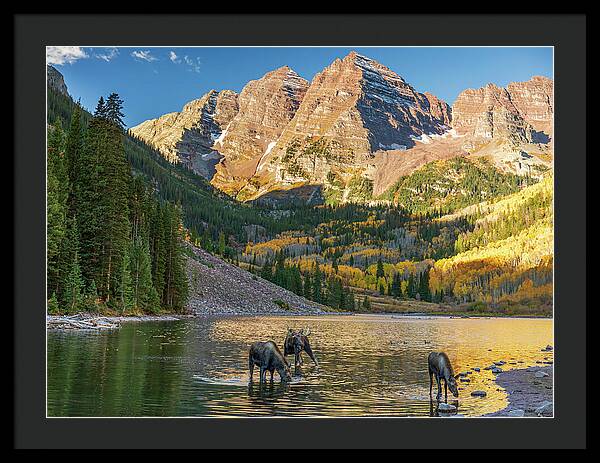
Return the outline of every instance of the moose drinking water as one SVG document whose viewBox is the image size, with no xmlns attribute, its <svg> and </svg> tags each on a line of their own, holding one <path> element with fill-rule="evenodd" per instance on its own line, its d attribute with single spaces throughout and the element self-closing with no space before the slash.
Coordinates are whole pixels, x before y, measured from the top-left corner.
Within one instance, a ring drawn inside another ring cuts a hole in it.
<svg viewBox="0 0 600 463">
<path fill-rule="evenodd" d="M 428 357 L 428 368 L 430 380 L 430 397 L 432 393 L 433 379 L 433 375 L 435 375 L 438 389 L 438 392 L 436 398 L 438 402 L 441 400 L 441 381 L 444 380 L 445 390 L 445 400 L 447 403 L 447 392 L 449 387 L 454 397 L 459 397 L 456 379 L 459 375 L 455 376 L 448 356 L 443 352 L 431 352 Z"/>
<path fill-rule="evenodd" d="M 250 381 L 252 383 L 254 366 L 258 365 L 260 369 L 260 383 L 265 382 L 266 372 L 269 371 L 271 376 L 271 382 L 273 379 L 273 374 L 276 369 L 282 382 L 287 382 L 291 381 L 290 367 L 287 361 L 277 346 L 273 341 L 268 341 L 264 342 L 256 342 L 251 345 L 249 352 L 249 359 Z"/>
<path fill-rule="evenodd" d="M 318 363 L 311 348 L 308 338 L 310 334 L 310 329 L 304 329 L 297 331 L 289 328 L 284 341 L 284 356 L 294 354 L 294 365 L 297 367 L 303 364 L 301 352 L 305 351 L 316 365 L 318 365 Z"/>
</svg>

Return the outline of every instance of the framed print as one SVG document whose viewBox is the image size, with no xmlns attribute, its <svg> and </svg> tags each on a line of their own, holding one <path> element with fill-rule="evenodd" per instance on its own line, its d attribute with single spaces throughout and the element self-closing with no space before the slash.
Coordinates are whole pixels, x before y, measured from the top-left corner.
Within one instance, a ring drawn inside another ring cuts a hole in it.
<svg viewBox="0 0 600 463">
<path fill-rule="evenodd" d="M 38 238 L 17 235 L 17 282 L 37 276 L 36 284 L 16 298 L 16 446 L 199 447 L 285 447 L 296 431 L 313 437 L 298 445 L 309 447 L 423 447 L 425 435 L 438 434 L 440 447 L 489 447 L 493 435 L 509 447 L 585 447 L 585 411 L 575 412 L 568 388 L 586 389 L 572 374 L 585 359 L 585 174 L 585 115 L 574 103 L 585 106 L 585 16 L 572 16 L 169 16 L 157 30 L 161 16 L 16 16 L 16 224 Z M 109 430 L 109 440 L 65 439 L 92 428 Z M 25 422 L 51 431 L 35 438 L 23 434 Z M 535 433 L 559 433 L 555 440 L 536 441 Z M 358 24 L 367 24 L 382 34 L 369 36 Z M 563 39 L 553 34 L 571 27 L 577 30 Z M 40 369 L 25 368 L 27 358 L 38 361 Z M 507 26 L 524 37 L 501 35 Z M 132 430 L 128 442 L 117 430 Z M 270 438 L 256 441 L 253 432 Z M 39 32 L 25 40 L 24 31 Z"/>
</svg>

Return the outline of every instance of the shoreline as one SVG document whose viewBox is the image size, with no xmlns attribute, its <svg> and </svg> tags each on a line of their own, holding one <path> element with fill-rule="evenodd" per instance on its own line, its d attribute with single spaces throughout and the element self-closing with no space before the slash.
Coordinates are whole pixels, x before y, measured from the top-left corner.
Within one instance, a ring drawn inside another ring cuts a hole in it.
<svg viewBox="0 0 600 463">
<path fill-rule="evenodd" d="M 238 312 L 225 310 L 221 312 L 174 314 L 169 313 L 154 315 L 147 314 L 139 315 L 104 315 L 93 313 L 80 313 L 69 315 L 46 315 L 46 326 L 48 330 L 65 329 L 116 329 L 123 323 L 173 321 L 196 318 L 213 317 L 217 318 L 226 317 L 266 317 L 331 316 L 378 316 L 394 318 L 434 318 L 465 319 L 469 318 L 478 319 L 506 318 L 521 319 L 552 319 L 552 317 L 525 316 L 470 315 L 438 314 L 419 312 L 399 313 L 371 312 L 351 312 L 325 311 L 314 313 L 292 310 L 284 312 L 278 311 L 259 313 Z"/>
<path fill-rule="evenodd" d="M 498 374 L 495 380 L 496 384 L 505 389 L 508 397 L 508 405 L 504 409 L 488 414 L 482 415 L 482 417 L 554 417 L 553 407 L 554 403 L 553 392 L 553 365 L 547 366 L 534 366 L 527 368 L 510 370 Z M 536 373 L 540 376 L 547 374 L 542 377 L 536 377 Z"/>
<path fill-rule="evenodd" d="M 46 315 L 46 326 L 47 330 L 87 330 L 110 329 L 118 329 L 122 323 L 158 322 L 183 320 L 197 318 L 253 317 L 270 317 L 274 316 L 283 317 L 314 316 L 341 315 L 353 315 L 353 313 L 347 312 L 329 312 L 307 313 L 299 311 L 253 313 L 224 311 L 222 312 L 149 315 L 151 314 L 135 315 L 104 315 L 93 313 L 86 313 L 82 312 L 70 315 Z"/>
</svg>

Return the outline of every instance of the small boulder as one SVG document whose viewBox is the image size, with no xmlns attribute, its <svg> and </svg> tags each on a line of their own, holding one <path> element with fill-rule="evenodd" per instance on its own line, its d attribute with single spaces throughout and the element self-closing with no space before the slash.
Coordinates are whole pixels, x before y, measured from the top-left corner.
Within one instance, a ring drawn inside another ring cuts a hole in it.
<svg viewBox="0 0 600 463">
<path fill-rule="evenodd" d="M 535 410 L 535 414 L 538 416 L 552 416 L 553 414 L 553 405 L 552 403 L 548 401 L 543 401 Z"/>
<path fill-rule="evenodd" d="M 511 409 L 508 413 L 507 411 L 507 416 L 514 417 L 522 417 L 525 415 L 525 411 L 521 409 L 516 409 L 512 410 Z"/>
<path fill-rule="evenodd" d="M 537 371 L 534 376 L 537 378 L 541 378 L 548 377 L 549 375 L 549 374 L 543 371 Z"/>
<path fill-rule="evenodd" d="M 438 411 L 444 413 L 449 413 L 456 412 L 457 409 L 455 405 L 444 403 L 440 403 L 438 407 Z"/>
<path fill-rule="evenodd" d="M 487 395 L 487 393 L 485 391 L 481 390 L 476 390 L 471 392 L 471 396 L 478 397 L 486 397 Z"/>
</svg>

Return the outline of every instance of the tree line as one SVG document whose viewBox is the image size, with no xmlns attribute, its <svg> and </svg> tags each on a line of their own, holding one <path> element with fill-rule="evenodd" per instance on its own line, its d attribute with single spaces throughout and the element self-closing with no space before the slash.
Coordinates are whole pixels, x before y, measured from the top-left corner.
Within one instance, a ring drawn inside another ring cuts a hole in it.
<svg viewBox="0 0 600 463">
<path fill-rule="evenodd" d="M 310 300 L 336 309 L 352 311 L 356 309 L 355 298 L 349 287 L 344 285 L 341 278 L 324 273 L 316 261 L 311 268 L 301 271 L 299 265 L 286 263 L 284 252 L 278 252 L 273 260 L 268 260 L 260 269 L 258 273 L 261 277 Z M 257 269 L 253 264 L 250 269 Z"/>
<path fill-rule="evenodd" d="M 72 313 L 80 311 L 113 311 L 119 313 L 182 311 L 186 304 L 188 289 L 182 249 L 183 228 L 180 208 L 155 196 L 141 177 L 132 175 L 131 166 L 125 156 L 122 106 L 123 102 L 115 92 L 105 100 L 102 96 L 87 126 L 82 119 L 83 109 L 76 105 L 67 131 L 63 130 L 61 119 L 57 117 L 49 128 L 47 158 L 47 288 L 50 313 Z"/>
</svg>

